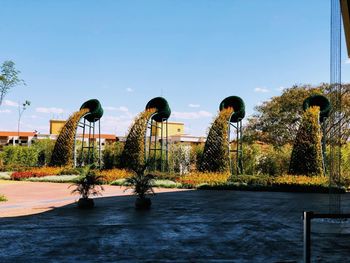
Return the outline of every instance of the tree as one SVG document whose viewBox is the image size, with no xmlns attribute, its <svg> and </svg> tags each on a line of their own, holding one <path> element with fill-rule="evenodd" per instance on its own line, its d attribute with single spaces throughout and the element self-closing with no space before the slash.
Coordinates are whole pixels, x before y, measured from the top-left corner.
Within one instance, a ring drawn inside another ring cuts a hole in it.
<svg viewBox="0 0 350 263">
<path fill-rule="evenodd" d="M 322 137 L 319 120 L 320 107 L 311 107 L 305 111 L 302 118 L 302 122 L 299 128 L 294 144 L 292 152 L 289 170 L 289 174 L 300 175 L 319 175 L 323 174 L 323 166 L 321 146 L 321 137 Z"/>
<path fill-rule="evenodd" d="M 300 124 L 303 111 L 302 104 L 305 98 L 313 94 L 322 94 L 328 97 L 329 87 L 326 83 L 319 86 L 302 85 L 300 86 L 296 85 L 283 91 L 282 95 L 273 97 L 268 101 L 263 102 L 263 103 L 255 108 L 256 112 L 249 120 L 244 132 L 246 141 L 257 140 L 279 147 L 288 144 L 292 144 L 294 140 Z M 350 125 L 348 124 L 350 119 L 350 94 L 346 92 L 342 97 L 342 107 L 344 115 L 343 126 L 344 141 L 350 136 Z M 349 85 L 344 85 L 344 90 L 348 90 Z"/>
<path fill-rule="evenodd" d="M 228 122 L 233 112 L 233 108 L 227 108 L 219 112 L 219 114 L 214 121 L 209 131 L 206 142 L 204 148 L 199 168 L 200 171 L 217 172 L 224 172 L 230 170 L 230 162 L 229 164 L 230 157 L 229 153 L 228 132 Z"/>
<path fill-rule="evenodd" d="M 4 98 L 11 88 L 17 86 L 21 84 L 25 85 L 25 81 L 19 78 L 20 71 L 15 69 L 15 63 L 12 61 L 5 61 L 0 67 L 0 105 L 1 107 Z"/>
</svg>

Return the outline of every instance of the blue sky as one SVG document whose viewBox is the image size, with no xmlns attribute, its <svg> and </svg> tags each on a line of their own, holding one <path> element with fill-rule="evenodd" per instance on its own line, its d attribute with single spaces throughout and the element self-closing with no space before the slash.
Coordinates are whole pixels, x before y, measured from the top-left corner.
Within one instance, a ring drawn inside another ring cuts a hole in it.
<svg viewBox="0 0 350 263">
<path fill-rule="evenodd" d="M 38 130 L 42 133 L 48 133 L 50 118 L 66 118 L 86 100 L 92 98 L 99 99 L 106 111 L 101 123 L 103 132 L 124 135 L 136 114 L 143 110 L 146 104 L 151 98 L 162 95 L 167 99 L 173 112 L 170 120 L 184 122 L 188 134 L 205 135 L 208 127 L 216 113 L 220 102 L 227 96 L 236 95 L 244 98 L 248 115 L 253 113 L 255 105 L 281 93 L 281 88 L 299 84 L 318 84 L 329 81 L 330 0 L 272 0 L 268 1 L 224 0 L 217 1 L 193 0 L 126 1 L 47 0 L 0 0 L 1 9 L 0 26 L 0 64 L 5 60 L 13 60 L 27 84 L 27 87 L 16 87 L 7 95 L 5 103 L 0 107 L 0 130 L 17 130 L 17 109 L 14 102 L 29 100 L 33 103 L 23 116 L 21 130 L 26 131 Z M 350 65 L 347 61 L 343 40 L 343 81 L 350 81 Z"/>
</svg>

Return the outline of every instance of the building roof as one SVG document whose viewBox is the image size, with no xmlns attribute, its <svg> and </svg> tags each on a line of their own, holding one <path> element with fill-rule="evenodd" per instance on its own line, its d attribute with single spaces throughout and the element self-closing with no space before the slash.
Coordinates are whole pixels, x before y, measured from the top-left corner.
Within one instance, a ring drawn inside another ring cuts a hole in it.
<svg viewBox="0 0 350 263">
<path fill-rule="evenodd" d="M 19 135 L 21 137 L 32 137 L 37 136 L 42 138 L 43 137 L 49 137 L 52 135 L 48 134 L 38 134 L 34 132 L 20 132 Z M 16 131 L 0 131 L 0 137 L 5 137 L 18 136 L 18 132 Z M 101 134 L 101 139 L 112 140 L 116 140 L 117 136 L 113 134 Z M 90 138 L 95 138 L 99 138 L 98 134 L 94 134 L 96 135 L 93 137 L 91 134 Z M 78 137 L 82 137 L 82 134 L 78 134 Z M 88 134 L 85 134 L 85 138 L 88 138 Z M 58 137 L 58 135 L 55 135 L 55 137 Z"/>
<path fill-rule="evenodd" d="M 169 136 L 170 140 L 176 142 L 195 142 L 199 143 L 204 142 L 206 141 L 206 137 L 201 137 L 189 135 L 183 134 L 185 135 L 175 135 Z"/>
<path fill-rule="evenodd" d="M 19 133 L 16 131 L 0 131 L 0 136 L 5 137 L 13 136 L 17 136 L 19 135 L 21 137 L 32 137 L 36 135 L 36 133 L 34 132 L 19 132 Z"/>
<path fill-rule="evenodd" d="M 347 48 L 348 57 L 350 57 L 350 0 L 340 0 L 342 17 L 343 18 L 343 22 L 345 37 Z"/>
</svg>

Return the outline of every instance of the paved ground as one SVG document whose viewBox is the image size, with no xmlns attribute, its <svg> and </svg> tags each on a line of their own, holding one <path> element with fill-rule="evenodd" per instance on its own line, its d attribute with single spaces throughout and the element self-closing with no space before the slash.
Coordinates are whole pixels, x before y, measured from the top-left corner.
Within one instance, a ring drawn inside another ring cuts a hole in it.
<svg viewBox="0 0 350 263">
<path fill-rule="evenodd" d="M 80 211 L 75 204 L 68 204 L 42 213 L 17 217 L 0 218 L 0 262 L 302 262 L 302 224 L 301 215 L 303 210 L 328 211 L 328 195 L 320 194 L 304 194 L 230 191 L 178 191 L 180 192 L 160 193 L 153 197 L 153 208 L 149 211 L 136 211 L 133 207 L 134 196 L 117 196 L 100 198 L 96 200 L 97 207 L 91 211 Z M 314 262 L 349 262 L 350 250 L 350 234 L 349 223 L 334 223 L 314 222 L 312 238 Z M 349 211 L 350 195 L 343 195 L 344 210 Z M 27 198 L 35 193 L 23 192 Z M 1 204 L 0 209 L 5 209 L 5 204 Z M 0 192 L 4 188 L 0 184 Z"/>
<path fill-rule="evenodd" d="M 40 213 L 44 212 L 69 204 L 76 202 L 80 197 L 77 195 L 72 195 L 71 192 L 75 186 L 69 187 L 73 184 L 61 183 L 30 182 L 20 181 L 0 180 L 0 194 L 5 195 L 8 200 L 7 202 L 0 202 L 0 217 L 7 217 L 20 216 Z M 103 197 L 118 196 L 123 196 L 130 195 L 130 190 L 124 191 L 125 187 L 114 186 L 104 185 Z M 156 189 L 156 192 L 165 192 L 180 191 L 176 189 Z"/>
</svg>

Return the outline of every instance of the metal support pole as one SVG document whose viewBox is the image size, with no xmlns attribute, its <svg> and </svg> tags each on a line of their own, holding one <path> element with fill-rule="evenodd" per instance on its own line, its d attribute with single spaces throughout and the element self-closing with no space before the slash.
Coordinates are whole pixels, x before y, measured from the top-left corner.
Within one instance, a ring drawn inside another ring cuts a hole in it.
<svg viewBox="0 0 350 263">
<path fill-rule="evenodd" d="M 77 167 L 77 154 L 76 150 L 77 152 L 76 145 L 77 147 L 76 143 L 77 131 L 76 129 L 74 136 L 74 143 L 73 156 L 73 160 L 74 168 Z"/>
<path fill-rule="evenodd" d="M 84 166 L 84 146 L 85 136 L 85 132 L 86 120 L 84 117 L 83 130 L 82 140 L 81 155 L 81 160 L 80 165 L 83 166 Z"/>
<path fill-rule="evenodd" d="M 148 157 L 148 162 L 151 158 L 151 154 L 152 140 L 152 135 L 153 123 L 152 125 L 153 121 L 151 118 L 150 125 L 150 131 L 149 142 Z"/>
<path fill-rule="evenodd" d="M 88 145 L 88 150 L 87 157 L 88 155 L 87 161 L 89 165 L 90 161 L 90 147 L 91 133 L 91 123 L 89 126 L 89 130 Z"/>
<path fill-rule="evenodd" d="M 230 174 L 232 177 L 232 167 L 231 152 L 231 123 L 232 122 L 228 121 L 228 148 L 229 160 L 229 164 Z"/>
<path fill-rule="evenodd" d="M 242 140 L 243 136 L 242 132 L 243 134 L 242 127 L 242 120 L 239 121 L 240 125 L 239 132 L 240 133 L 239 138 L 240 151 L 239 154 L 239 162 L 240 174 L 243 174 L 243 142 Z"/>
<path fill-rule="evenodd" d="M 98 121 L 99 137 L 99 168 L 100 170 L 102 166 L 101 165 L 101 131 L 100 122 L 100 118 Z"/>
<path fill-rule="evenodd" d="M 168 118 L 166 121 L 166 168 L 168 172 L 169 170 L 169 165 L 168 152 L 169 148 L 168 150 Z"/>
<path fill-rule="evenodd" d="M 322 156 L 323 168 L 324 176 L 326 176 L 327 169 L 326 164 L 327 159 L 326 158 L 326 128 L 325 119 L 324 117 L 322 124 L 321 123 L 322 131 Z"/>
<path fill-rule="evenodd" d="M 158 126 L 158 122 L 155 122 L 156 126 L 155 124 L 155 137 L 154 150 L 154 154 L 153 158 L 154 162 L 154 170 L 157 170 L 157 159 L 156 161 L 157 155 L 156 157 L 157 153 L 157 140 Z"/>
<path fill-rule="evenodd" d="M 164 148 L 163 150 L 164 142 L 164 137 L 163 139 L 164 135 L 163 132 L 164 124 L 164 120 L 162 120 L 161 125 L 161 158 L 160 156 L 161 163 L 161 169 L 162 173 L 164 171 L 163 162 L 163 154 Z"/>
<path fill-rule="evenodd" d="M 304 245 L 303 249 L 304 253 L 303 252 L 304 263 L 310 263 L 311 261 L 311 220 L 313 216 L 313 212 L 309 211 L 304 211 L 303 216 L 303 227 L 304 225 L 303 234 Z"/>
<path fill-rule="evenodd" d="M 95 135 L 95 122 L 93 122 L 93 135 L 91 141 L 92 139 L 92 152 L 91 154 L 92 160 L 90 160 L 89 164 L 94 163 L 94 158 L 95 142 L 95 138 L 96 140 Z"/>
<path fill-rule="evenodd" d="M 147 122 L 147 127 L 145 132 L 144 135 L 144 161 L 146 164 L 147 160 L 147 134 L 149 127 L 148 123 Z"/>
<path fill-rule="evenodd" d="M 239 122 L 237 122 L 236 133 L 236 173 L 238 176 L 239 172 Z"/>
</svg>

